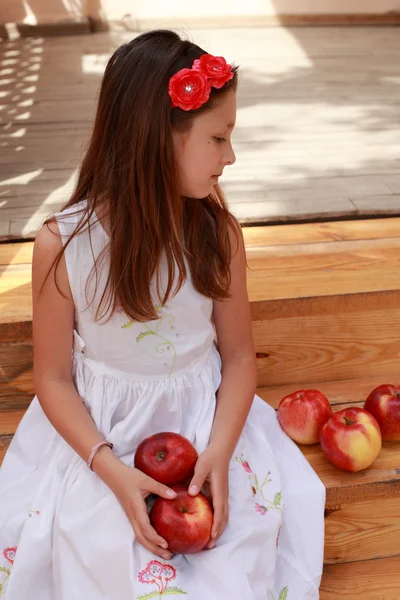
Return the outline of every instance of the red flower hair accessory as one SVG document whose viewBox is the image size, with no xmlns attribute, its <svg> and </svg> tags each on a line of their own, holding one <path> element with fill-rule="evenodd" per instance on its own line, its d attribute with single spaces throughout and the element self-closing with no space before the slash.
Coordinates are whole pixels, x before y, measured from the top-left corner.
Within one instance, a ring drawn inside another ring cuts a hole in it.
<svg viewBox="0 0 400 600">
<path fill-rule="evenodd" d="M 168 92 L 172 100 L 172 106 L 181 108 L 186 111 L 193 110 L 198 108 L 208 101 L 212 86 L 219 89 L 228 81 L 233 78 L 232 66 L 222 57 L 216 57 L 210 54 L 206 54 L 195 60 L 191 69 L 186 68 L 182 69 L 172 76 L 169 82 L 169 87 Z"/>
</svg>

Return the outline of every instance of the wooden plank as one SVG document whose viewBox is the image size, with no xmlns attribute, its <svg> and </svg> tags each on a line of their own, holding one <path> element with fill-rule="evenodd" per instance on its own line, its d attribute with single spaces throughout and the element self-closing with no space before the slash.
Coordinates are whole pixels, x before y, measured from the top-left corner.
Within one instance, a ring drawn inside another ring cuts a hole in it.
<svg viewBox="0 0 400 600">
<path fill-rule="evenodd" d="M 400 494 L 398 498 L 376 499 L 341 505 L 335 510 L 326 511 L 325 526 L 325 543 L 324 564 L 330 564 L 399 556 L 400 523 L 399 517 L 400 513 Z"/>
<path fill-rule="evenodd" d="M 14 243 L 0 244 L 0 267 L 4 267 L 10 265 L 19 265 L 24 264 L 30 266 L 32 261 L 33 247 L 33 242 L 24 242 L 20 243 Z"/>
<path fill-rule="evenodd" d="M 400 329 L 399 292 L 389 295 L 378 298 L 368 294 L 356 298 L 343 296 L 343 302 L 333 302 L 330 307 L 327 301 L 319 303 L 319 299 L 314 299 L 310 302 L 296 303 L 300 309 L 294 314 L 290 311 L 295 307 L 294 303 L 288 307 L 276 305 L 269 315 L 266 304 L 263 311 L 259 311 L 258 320 L 253 320 L 253 332 L 256 350 L 258 354 L 258 379 L 260 387 L 287 385 L 301 386 L 306 382 L 312 381 L 317 382 L 362 378 L 367 374 L 371 376 L 387 376 L 397 371 L 400 354 L 398 343 Z"/>
<path fill-rule="evenodd" d="M 399 288 L 400 282 L 398 275 L 400 264 L 400 240 L 393 238 L 387 239 L 359 240 L 305 244 L 298 243 L 290 245 L 258 247 L 249 247 L 247 252 L 249 265 L 248 276 L 249 297 L 254 307 L 253 316 L 255 320 L 262 309 L 260 303 L 269 300 L 293 299 L 320 296 L 333 296 L 390 290 Z M 6 267 L 0 267 L 0 302 L 1 312 L 0 323 L 19 320 L 24 321 L 29 320 L 31 312 L 30 285 L 31 278 L 30 265 L 15 261 Z M 6 251 L 8 257 L 15 247 Z M 255 244 L 260 240 L 255 235 Z"/>
<path fill-rule="evenodd" d="M 244 226 L 242 229 L 247 251 L 257 248 L 272 248 L 276 250 L 275 246 L 280 246 L 300 244 L 305 245 L 326 242 L 368 240 L 398 238 L 400 230 L 400 218 L 387 218 L 383 219 L 360 220 L 313 223 L 302 223 L 295 226 L 291 225 L 259 226 Z"/>
<path fill-rule="evenodd" d="M 374 463 L 368 468 L 357 473 L 351 473 L 340 470 L 327 461 L 318 444 L 310 446 L 299 446 L 303 453 L 327 488 L 326 506 L 328 510 L 335 510 L 339 505 L 344 504 L 359 502 L 361 498 L 366 501 L 383 498 L 400 497 L 400 442 L 384 442 L 380 453 Z"/>
<path fill-rule="evenodd" d="M 6 267 L 0 267 L 0 324 L 26 322 L 32 319 L 31 275 L 31 264 L 12 264 Z"/>
<path fill-rule="evenodd" d="M 308 247 L 299 246 L 298 253 L 295 246 L 290 251 L 288 246 L 276 250 L 275 255 L 271 248 L 254 250 L 250 248 L 247 254 L 249 268 L 248 273 L 248 284 L 249 294 L 253 301 L 262 300 L 330 295 L 345 293 L 357 293 L 398 289 L 397 283 L 400 264 L 400 240 L 396 240 L 392 245 L 390 240 L 373 240 L 368 243 L 364 241 L 334 242 L 327 244 L 313 244 Z"/>
<path fill-rule="evenodd" d="M 32 341 L 18 341 L 16 342 L 0 344 L 0 361 L 1 369 L 0 392 L 0 412 L 11 411 L 18 409 L 26 409 L 29 405 L 31 400 L 34 395 L 33 374 L 32 370 L 33 366 L 33 354 Z"/>
<path fill-rule="evenodd" d="M 5 435 L 9 436 L 14 434 L 17 427 L 19 423 L 26 411 L 23 409 L 19 409 L 21 410 L 9 411 L 1 412 L 0 429 L 0 437 Z"/>
<path fill-rule="evenodd" d="M 11 442 L 13 436 L 11 435 L 1 435 L 0 433 L 0 468 L 4 457 L 4 456 Z"/>
<path fill-rule="evenodd" d="M 320 591 L 320 600 L 399 600 L 400 572 L 400 556 L 397 557 L 332 565 L 325 566 Z"/>
<path fill-rule="evenodd" d="M 304 381 L 300 387 L 292 384 L 258 387 L 257 394 L 273 408 L 277 409 L 281 400 L 288 394 L 301 389 L 317 389 L 326 395 L 335 411 L 350 406 L 362 406 L 370 392 L 382 383 L 382 375 L 370 376 L 369 373 L 367 377 L 344 380 L 333 380 L 321 382 L 310 381 Z M 384 383 L 396 383 L 400 378 L 397 367 Z"/>
</svg>

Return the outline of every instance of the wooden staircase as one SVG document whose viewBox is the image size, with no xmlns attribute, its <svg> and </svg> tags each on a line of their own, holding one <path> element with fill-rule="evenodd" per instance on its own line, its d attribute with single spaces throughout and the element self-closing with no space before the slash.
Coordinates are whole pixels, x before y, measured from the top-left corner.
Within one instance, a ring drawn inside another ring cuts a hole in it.
<svg viewBox="0 0 400 600">
<path fill-rule="evenodd" d="M 249 268 L 248 283 L 259 372 L 259 395 L 276 409 L 282 396 L 297 389 L 311 387 L 324 391 L 336 410 L 351 405 L 362 406 L 367 394 L 378 384 L 399 382 L 400 342 L 400 218 L 244 228 Z M 325 459 L 319 446 L 299 446 L 327 488 L 325 562 L 320 600 L 400 600 L 400 443 L 385 443 L 379 457 L 369 469 L 355 474 L 339 471 Z M 3 244 L 0 249 L 0 363 L 4 381 L 0 390 L 0 461 L 19 421 L 33 396 L 32 369 L 30 274 L 32 243 Z"/>
</svg>

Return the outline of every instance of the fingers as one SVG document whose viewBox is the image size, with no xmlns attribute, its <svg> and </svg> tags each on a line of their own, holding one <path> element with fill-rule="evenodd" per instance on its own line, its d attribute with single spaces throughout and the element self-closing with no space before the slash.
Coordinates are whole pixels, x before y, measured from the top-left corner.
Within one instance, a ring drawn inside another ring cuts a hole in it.
<svg viewBox="0 0 400 600">
<path fill-rule="evenodd" d="M 190 495 L 194 496 L 198 494 L 202 487 L 209 473 L 209 469 L 204 464 L 203 466 L 199 460 L 195 467 L 194 475 L 189 485 L 188 491 Z"/>
<path fill-rule="evenodd" d="M 135 500 L 135 508 L 134 512 L 135 516 L 131 521 L 135 535 L 140 544 L 156 555 L 167 560 L 171 559 L 171 554 L 168 550 L 168 545 L 166 540 L 160 536 L 152 526 L 150 522 L 145 503 L 140 497 Z"/>
<path fill-rule="evenodd" d="M 152 542 L 147 538 L 145 536 L 140 530 L 136 528 L 134 524 L 132 524 L 136 538 L 141 545 L 157 556 L 166 560 L 171 560 L 171 553 L 167 550 L 162 549 L 156 544 Z"/>
<path fill-rule="evenodd" d="M 218 480 L 212 485 L 212 499 L 214 512 L 212 529 L 211 534 L 211 539 L 208 545 L 208 548 L 213 548 L 225 528 L 228 521 L 229 512 L 228 501 L 228 487 L 224 483 Z"/>
<path fill-rule="evenodd" d="M 171 489 L 148 476 L 142 473 L 143 479 L 140 483 L 140 487 L 143 491 L 143 495 L 146 496 L 150 494 L 155 494 L 166 499 L 171 499 L 175 498 L 177 494 Z"/>
</svg>

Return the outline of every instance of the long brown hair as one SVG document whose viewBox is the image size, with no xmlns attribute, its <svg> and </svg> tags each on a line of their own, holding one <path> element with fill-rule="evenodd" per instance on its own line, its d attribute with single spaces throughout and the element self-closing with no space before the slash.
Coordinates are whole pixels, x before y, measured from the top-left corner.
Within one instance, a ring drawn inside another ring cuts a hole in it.
<svg viewBox="0 0 400 600">
<path fill-rule="evenodd" d="M 235 76 L 220 89 L 212 88 L 209 100 L 197 110 L 187 111 L 172 107 L 168 91 L 169 78 L 183 68 L 191 68 L 194 60 L 206 52 L 199 47 L 168 30 L 158 30 L 143 34 L 118 48 L 108 62 L 102 82 L 94 126 L 88 148 L 80 169 L 77 185 L 64 210 L 86 199 L 85 207 L 78 225 L 57 258 L 57 265 L 70 240 L 90 226 L 92 217 L 105 210 L 110 228 L 108 278 L 95 314 L 97 319 L 110 318 L 118 303 L 131 319 L 140 321 L 158 318 L 151 295 L 150 283 L 156 274 L 158 290 L 158 267 L 163 252 L 166 259 L 168 277 L 164 297 L 159 299 L 163 304 L 180 289 L 188 275 L 185 264 L 186 257 L 193 284 L 197 291 L 213 299 L 229 297 L 231 248 L 229 231 L 239 234 L 240 227 L 229 211 L 221 189 L 215 185 L 213 193 L 201 200 L 182 197 L 178 191 L 178 175 L 172 139 L 172 129 L 189 130 L 196 115 L 214 107 L 219 96 L 237 87 L 237 67 L 233 68 Z M 100 256 L 93 265 L 97 275 Z"/>
</svg>

